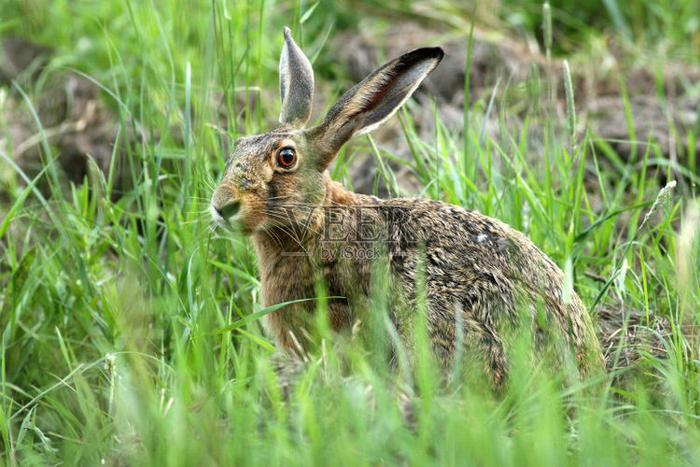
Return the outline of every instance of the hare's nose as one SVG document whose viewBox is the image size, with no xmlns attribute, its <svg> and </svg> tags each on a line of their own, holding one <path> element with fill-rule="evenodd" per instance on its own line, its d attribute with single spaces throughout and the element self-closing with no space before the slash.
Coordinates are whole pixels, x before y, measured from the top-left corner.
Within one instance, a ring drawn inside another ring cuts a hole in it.
<svg viewBox="0 0 700 467">
<path fill-rule="evenodd" d="M 240 201 L 230 201 L 225 204 L 219 207 L 215 207 L 216 211 L 222 218 L 227 219 L 235 215 L 239 211 L 240 207 Z"/>
</svg>

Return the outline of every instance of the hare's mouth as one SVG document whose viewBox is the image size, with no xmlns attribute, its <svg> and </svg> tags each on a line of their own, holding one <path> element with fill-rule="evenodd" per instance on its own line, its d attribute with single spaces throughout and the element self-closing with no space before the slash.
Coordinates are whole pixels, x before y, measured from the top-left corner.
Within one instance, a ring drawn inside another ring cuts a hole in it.
<svg viewBox="0 0 700 467">
<path fill-rule="evenodd" d="M 230 201 L 222 205 L 218 206 L 213 203 L 210 206 L 210 212 L 213 219 L 217 224 L 227 227 L 230 227 L 231 223 L 235 222 L 240 215 L 241 205 L 240 201 Z"/>
</svg>

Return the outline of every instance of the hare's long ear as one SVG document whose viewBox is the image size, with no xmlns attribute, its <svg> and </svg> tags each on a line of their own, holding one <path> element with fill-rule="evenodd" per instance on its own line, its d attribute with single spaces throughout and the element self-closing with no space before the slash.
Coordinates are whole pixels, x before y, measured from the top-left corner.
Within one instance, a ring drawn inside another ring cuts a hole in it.
<svg viewBox="0 0 700 467">
<path fill-rule="evenodd" d="M 283 124 L 289 124 L 300 129 L 306 124 L 311 114 L 314 86 L 314 79 L 312 67 L 308 59 L 294 41 L 289 28 L 284 27 L 284 42 L 279 65 L 280 90 L 282 106 L 279 121 Z"/>
<path fill-rule="evenodd" d="M 345 142 L 354 135 L 367 133 L 375 128 L 391 117 L 398 109 L 413 93 L 430 72 L 437 67 L 444 55 L 443 49 L 437 48 L 420 48 L 407 53 L 387 63 L 372 73 L 344 94 L 332 108 L 319 126 L 309 130 L 321 153 L 320 167 L 325 167 Z"/>
</svg>

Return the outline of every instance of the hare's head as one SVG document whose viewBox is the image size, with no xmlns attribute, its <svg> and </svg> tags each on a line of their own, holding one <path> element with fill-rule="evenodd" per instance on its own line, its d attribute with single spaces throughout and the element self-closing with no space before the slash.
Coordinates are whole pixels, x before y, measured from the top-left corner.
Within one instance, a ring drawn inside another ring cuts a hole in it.
<svg viewBox="0 0 700 467">
<path fill-rule="evenodd" d="M 341 147 L 352 136 L 367 133 L 391 117 L 412 94 L 423 80 L 439 63 L 444 53 L 440 48 L 422 48 L 411 51 L 385 64 L 345 93 L 317 126 L 305 128 L 311 114 L 314 85 L 313 70 L 308 59 L 293 40 L 289 28 L 284 29 L 284 44 L 279 65 L 281 101 L 280 126 L 268 133 L 239 139 L 227 164 L 223 179 L 212 195 L 211 214 L 218 223 L 237 222 L 246 234 L 276 226 L 286 227 L 295 220 L 308 220 L 311 211 L 325 202 L 327 181 L 326 170 Z"/>
</svg>

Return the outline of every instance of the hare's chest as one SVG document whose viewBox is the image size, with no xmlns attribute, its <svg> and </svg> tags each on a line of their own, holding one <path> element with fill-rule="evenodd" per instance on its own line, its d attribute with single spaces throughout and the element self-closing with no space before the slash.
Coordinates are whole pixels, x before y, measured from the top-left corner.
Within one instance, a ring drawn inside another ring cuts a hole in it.
<svg viewBox="0 0 700 467">
<path fill-rule="evenodd" d="M 314 297 L 314 270 L 305 258 L 282 255 L 275 263 L 260 262 L 261 286 L 261 301 L 264 306 L 270 306 L 285 302 Z"/>
<path fill-rule="evenodd" d="M 302 260 L 282 257 L 273 263 L 264 261 L 260 261 L 261 283 L 261 302 L 264 307 L 268 307 L 286 303 L 290 303 L 265 316 L 264 323 L 268 334 L 273 337 L 282 348 L 295 352 L 305 347 L 305 336 L 311 335 L 305 331 L 311 323 L 310 317 L 314 306 L 314 285 L 312 268 Z"/>
</svg>

